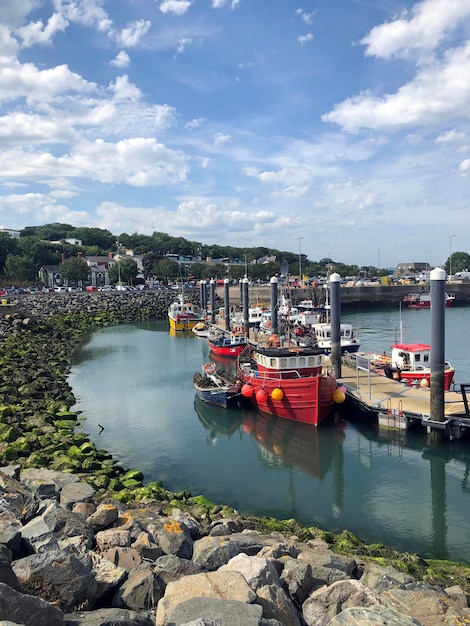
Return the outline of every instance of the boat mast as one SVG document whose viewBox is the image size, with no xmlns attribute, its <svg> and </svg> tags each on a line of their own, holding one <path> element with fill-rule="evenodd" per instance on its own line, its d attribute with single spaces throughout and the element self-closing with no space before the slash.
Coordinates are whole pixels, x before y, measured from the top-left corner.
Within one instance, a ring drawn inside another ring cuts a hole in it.
<svg viewBox="0 0 470 626">
<path fill-rule="evenodd" d="M 118 285 L 121 285 L 121 278 L 120 261 L 119 250 L 120 246 L 118 237 L 116 241 L 117 251 L 117 256 L 118 274 Z"/>
</svg>

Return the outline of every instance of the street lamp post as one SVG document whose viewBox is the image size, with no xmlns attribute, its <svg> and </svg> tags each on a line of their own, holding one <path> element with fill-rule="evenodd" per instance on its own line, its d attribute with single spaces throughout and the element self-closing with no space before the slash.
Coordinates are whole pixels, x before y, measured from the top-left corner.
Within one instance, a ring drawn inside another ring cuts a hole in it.
<svg viewBox="0 0 470 626">
<path fill-rule="evenodd" d="M 299 244 L 299 278 L 300 286 L 303 287 L 302 272 L 301 253 L 301 241 L 304 237 L 302 236 L 298 238 Z"/>
<path fill-rule="evenodd" d="M 452 275 L 452 239 L 457 236 L 455 234 L 453 235 L 448 236 L 449 240 L 449 279 L 451 279 Z"/>
</svg>

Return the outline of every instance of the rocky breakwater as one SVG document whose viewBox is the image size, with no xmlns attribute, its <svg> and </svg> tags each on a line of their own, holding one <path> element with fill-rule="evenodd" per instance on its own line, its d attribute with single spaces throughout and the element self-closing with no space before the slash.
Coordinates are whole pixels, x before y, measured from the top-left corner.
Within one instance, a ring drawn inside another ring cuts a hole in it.
<svg viewBox="0 0 470 626">
<path fill-rule="evenodd" d="M 172 508 L 165 510 L 162 501 L 148 500 L 126 505 L 113 499 L 97 499 L 94 489 L 74 475 L 46 469 L 21 470 L 18 465 L 0 468 L 0 617 L 1 623 L 31 626 L 109 626 L 232 625 L 336 626 L 347 624 L 388 624 L 407 626 L 470 623 L 467 595 L 459 586 L 443 589 L 418 581 L 392 567 L 369 563 L 333 552 L 319 536 L 302 541 L 295 535 L 276 532 L 265 534 L 255 530 L 253 520 L 237 515 L 227 516 L 228 510 L 209 508 L 194 501 L 190 509 Z"/>
</svg>

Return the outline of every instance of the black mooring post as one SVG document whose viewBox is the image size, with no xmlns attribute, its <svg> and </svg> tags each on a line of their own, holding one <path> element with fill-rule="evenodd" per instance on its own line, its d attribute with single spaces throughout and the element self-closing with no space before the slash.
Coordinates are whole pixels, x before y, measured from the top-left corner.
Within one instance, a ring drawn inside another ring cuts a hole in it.
<svg viewBox="0 0 470 626">
<path fill-rule="evenodd" d="M 271 322 L 272 334 L 278 334 L 278 278 L 275 276 L 270 278 L 270 286 L 271 290 L 270 295 Z"/>
</svg>

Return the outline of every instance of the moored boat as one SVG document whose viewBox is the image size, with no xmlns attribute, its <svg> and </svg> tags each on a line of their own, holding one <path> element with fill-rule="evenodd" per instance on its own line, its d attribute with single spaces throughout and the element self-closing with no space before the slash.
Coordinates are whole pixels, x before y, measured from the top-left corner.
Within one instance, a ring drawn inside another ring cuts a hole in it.
<svg viewBox="0 0 470 626">
<path fill-rule="evenodd" d="M 202 321 L 194 325 L 192 329 L 191 329 L 194 334 L 199 337 L 209 337 L 211 333 L 211 330 L 209 326 L 206 322 Z"/>
<path fill-rule="evenodd" d="M 411 386 L 429 387 L 431 378 L 430 357 L 431 346 L 427 344 L 417 343 L 402 343 L 392 345 L 390 356 L 385 353 L 372 355 L 371 363 L 377 372 L 405 383 Z M 454 378 L 455 370 L 449 362 L 444 361 L 444 388 L 447 392 L 450 388 Z"/>
<path fill-rule="evenodd" d="M 336 389 L 336 380 L 333 374 L 325 371 L 323 361 L 325 356 L 322 350 L 316 347 L 281 347 L 271 340 L 270 345 L 254 347 L 250 345 L 237 358 L 237 370 L 239 377 L 243 382 L 241 392 L 243 396 L 249 399 L 258 410 L 264 413 L 286 419 L 318 426 L 327 416 L 332 406 L 334 393 Z"/>
<path fill-rule="evenodd" d="M 168 317 L 170 328 L 176 331 L 188 331 L 193 329 L 193 327 L 200 323 L 205 321 L 203 316 L 198 313 L 194 305 L 190 302 L 185 301 L 182 295 L 179 295 L 177 299 L 170 304 L 168 311 Z"/>
<path fill-rule="evenodd" d="M 216 370 L 216 366 L 212 363 L 205 363 L 202 367 L 202 373 L 196 372 L 193 376 L 193 382 L 198 396 L 202 401 L 225 408 L 234 401 L 237 396 L 239 397 L 242 382 L 225 369 Z"/>
<path fill-rule="evenodd" d="M 241 329 L 238 333 L 235 329 L 234 332 L 221 332 L 215 335 L 210 335 L 208 339 L 209 349 L 214 355 L 225 357 L 236 358 L 244 349 L 248 344 L 248 339 L 242 327 L 235 327 Z"/>
<path fill-rule="evenodd" d="M 407 304 L 408 308 L 415 309 L 429 309 L 431 306 L 431 298 L 430 293 L 421 292 L 413 292 L 404 297 L 404 302 Z M 451 294 L 445 293 L 445 307 L 450 307 L 455 300 L 455 294 Z"/>
</svg>

